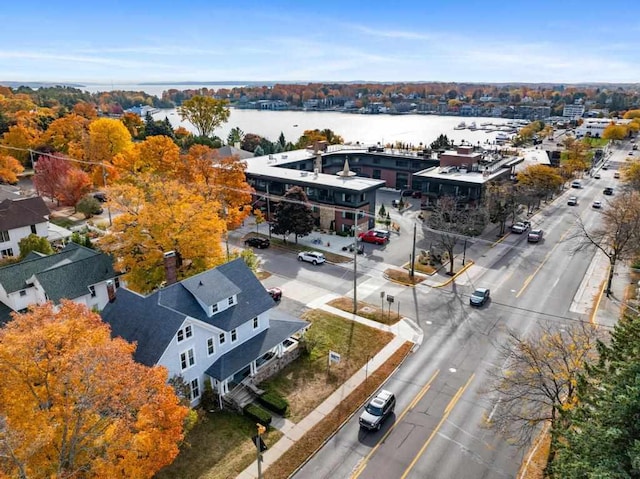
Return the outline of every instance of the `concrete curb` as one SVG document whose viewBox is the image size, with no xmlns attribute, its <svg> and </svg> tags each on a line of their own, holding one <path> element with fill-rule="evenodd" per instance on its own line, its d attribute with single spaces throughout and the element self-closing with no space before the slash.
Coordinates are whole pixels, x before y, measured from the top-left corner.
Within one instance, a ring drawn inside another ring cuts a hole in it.
<svg viewBox="0 0 640 479">
<path fill-rule="evenodd" d="M 448 285 L 452 282 L 463 273 L 467 271 L 469 268 L 475 264 L 472 260 L 467 260 L 467 264 L 450 278 L 444 282 L 437 285 L 434 285 L 430 287 L 436 288 L 440 288 Z"/>
<path fill-rule="evenodd" d="M 589 319 L 591 324 L 596 324 L 596 320 L 600 306 L 606 287 L 607 279 L 602 281 L 600 288 L 600 291 L 592 312 Z M 609 273 L 609 269 L 611 267 L 610 264 L 607 270 L 607 278 Z"/>
</svg>

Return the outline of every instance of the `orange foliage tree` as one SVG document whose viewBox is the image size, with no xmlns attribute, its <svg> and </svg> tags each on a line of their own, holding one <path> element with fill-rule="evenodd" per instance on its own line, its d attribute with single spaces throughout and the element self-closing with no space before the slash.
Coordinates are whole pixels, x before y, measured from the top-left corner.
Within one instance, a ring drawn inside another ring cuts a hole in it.
<svg viewBox="0 0 640 479">
<path fill-rule="evenodd" d="M 173 250 L 180 254 L 181 261 L 178 270 L 180 280 L 223 263 L 226 259 L 222 252 L 221 239 L 226 231 L 225 222 L 219 217 L 220 205 L 217 201 L 207 200 L 190 186 L 164 178 L 155 178 L 148 174 L 139 176 L 137 184 L 120 183 L 109 188 L 109 202 L 122 213 L 115 218 L 108 234 L 100 239 L 99 247 L 116 257 L 118 270 L 127 272 L 127 286 L 140 292 L 148 292 L 159 286 L 164 279 L 163 253 Z"/>
<path fill-rule="evenodd" d="M 18 179 L 17 175 L 23 172 L 24 168 L 18 160 L 9 155 L 4 155 L 0 153 L 0 182 L 8 183 L 12 184 L 16 183 Z"/>
<path fill-rule="evenodd" d="M 118 176 L 129 181 L 136 181 L 137 176 L 143 173 L 149 173 L 159 175 L 166 175 L 171 177 L 175 177 L 175 172 L 179 168 L 180 154 L 180 150 L 170 137 L 161 135 L 149 137 L 142 142 L 134 144 L 133 147 L 117 155 L 113 159 L 113 165 L 118 171 Z"/>
<path fill-rule="evenodd" d="M 68 154 L 75 148 L 76 153 L 78 148 L 82 148 L 82 145 L 86 138 L 88 120 L 85 118 L 76 114 L 70 114 L 61 118 L 54 120 L 49 126 L 43 136 L 43 140 L 56 151 Z"/>
<path fill-rule="evenodd" d="M 250 201 L 253 190 L 246 180 L 246 163 L 235 156 L 227 157 L 222 157 L 207 146 L 201 145 L 193 145 L 180 164 L 181 170 L 177 173 L 185 182 L 194 184 L 195 188 L 205 199 L 216 201 L 221 207 L 220 215 L 225 218 L 228 230 L 236 229 L 251 212 Z"/>
<path fill-rule="evenodd" d="M 38 142 L 40 134 L 37 130 L 20 124 L 11 126 L 8 131 L 3 134 L 1 143 L 12 148 L 11 154 L 24 165 L 28 164 L 30 158 L 28 150 L 34 147 L 34 145 Z"/>
<path fill-rule="evenodd" d="M 92 187 L 92 182 L 89 174 L 76 167 L 71 167 L 66 172 L 66 173 L 62 179 L 59 189 L 59 199 L 61 204 L 68 206 L 73 206 L 75 208 L 80 199 L 90 192 Z"/>
<path fill-rule="evenodd" d="M 159 366 L 150 368 L 135 362 L 131 356 L 136 347 L 119 338 L 111 339 L 109 327 L 102 322 L 99 315 L 88 310 L 86 306 L 63 300 L 58 311 L 51 303 L 34 307 L 24 314 L 16 314 L 0 331 L 0 476 L 28 478 L 85 478 L 94 477 L 127 478 L 150 478 L 162 467 L 172 462 L 178 453 L 178 444 L 183 438 L 183 422 L 188 412 L 167 382 L 167 371 Z"/>
</svg>

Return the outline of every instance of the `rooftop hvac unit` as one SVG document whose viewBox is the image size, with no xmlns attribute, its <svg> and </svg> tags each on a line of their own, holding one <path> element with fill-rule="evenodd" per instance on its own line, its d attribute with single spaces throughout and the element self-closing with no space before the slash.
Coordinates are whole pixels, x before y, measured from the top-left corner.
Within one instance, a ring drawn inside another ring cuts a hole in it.
<svg viewBox="0 0 640 479">
<path fill-rule="evenodd" d="M 314 171 L 314 177 L 316 177 L 317 179 L 319 171 L 318 168 L 315 168 Z"/>
<path fill-rule="evenodd" d="M 304 177 L 308 175 L 308 172 L 306 171 L 300 171 L 300 176 Z"/>
<path fill-rule="evenodd" d="M 283 159 L 287 159 L 288 157 L 288 155 L 284 154 L 280 157 Z"/>
</svg>

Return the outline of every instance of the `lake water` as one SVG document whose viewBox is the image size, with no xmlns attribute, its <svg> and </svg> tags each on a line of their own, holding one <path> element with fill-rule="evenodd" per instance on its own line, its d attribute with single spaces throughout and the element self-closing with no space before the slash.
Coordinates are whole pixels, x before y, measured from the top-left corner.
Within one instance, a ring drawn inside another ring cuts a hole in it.
<svg viewBox="0 0 640 479">
<path fill-rule="evenodd" d="M 384 114 L 370 115 L 332 112 L 274 111 L 249 110 L 232 108 L 229 121 L 216 129 L 215 134 L 225 141 L 231 129 L 238 126 L 244 133 L 254 133 L 275 142 L 282 131 L 287 141 L 296 142 L 306 129 L 329 129 L 344 138 L 345 142 L 358 142 L 366 144 L 403 142 L 417 146 L 422 143 L 427 146 L 441 134 L 446 134 L 448 138 L 458 143 L 464 140 L 473 144 L 489 142 L 493 143 L 498 132 L 478 131 L 453 129 L 462 122 L 470 123 L 474 121 L 479 128 L 482 123 L 504 124 L 511 120 L 496 118 L 443 116 L 431 115 L 388 115 Z M 153 115 L 156 120 L 162 120 L 167 117 L 174 128 L 181 126 L 192 132 L 196 131 L 189 122 L 183 121 L 175 109 L 165 109 Z"/>
</svg>

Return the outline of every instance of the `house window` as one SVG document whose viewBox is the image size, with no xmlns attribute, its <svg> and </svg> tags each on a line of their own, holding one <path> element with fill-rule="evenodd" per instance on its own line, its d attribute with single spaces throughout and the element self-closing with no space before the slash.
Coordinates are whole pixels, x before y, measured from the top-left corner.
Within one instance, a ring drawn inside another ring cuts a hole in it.
<svg viewBox="0 0 640 479">
<path fill-rule="evenodd" d="M 27 292 L 26 294 L 26 290 L 21 290 L 19 294 L 21 297 L 26 296 Z"/>
<path fill-rule="evenodd" d="M 193 400 L 199 397 L 200 397 L 199 385 L 199 381 L 197 377 L 190 382 L 190 400 Z"/>
<path fill-rule="evenodd" d="M 259 326 L 259 321 L 258 317 L 254 317 L 256 318 L 253 318 L 253 329 L 257 329 Z"/>
<path fill-rule="evenodd" d="M 234 297 L 229 297 L 228 300 L 228 305 L 233 305 L 234 303 Z"/>
<path fill-rule="evenodd" d="M 231 342 L 235 342 L 237 339 L 237 330 L 235 329 L 231 331 Z"/>
<path fill-rule="evenodd" d="M 35 225 L 30 225 L 31 233 L 33 234 L 37 234 L 36 227 Z"/>
<path fill-rule="evenodd" d="M 379 169 L 374 169 L 372 175 L 373 178 L 376 179 L 381 179 L 381 170 Z"/>
<path fill-rule="evenodd" d="M 212 312 L 215 313 L 218 311 L 218 306 L 219 305 L 215 304 L 213 305 L 212 306 Z"/>
<path fill-rule="evenodd" d="M 9 249 L 1 250 L 0 251 L 0 256 L 3 257 L 11 257 L 13 256 L 13 252 L 12 248 L 7 248 Z"/>
<path fill-rule="evenodd" d="M 186 328 L 180 329 L 177 333 L 177 341 L 180 342 L 193 336 L 192 328 L 191 324 L 184 327 Z"/>
<path fill-rule="evenodd" d="M 221 345 L 225 343 L 226 341 L 226 334 L 224 333 L 220 333 L 219 336 L 219 344 Z"/>
<path fill-rule="evenodd" d="M 193 348 L 188 350 L 180 354 L 181 368 L 183 370 L 187 369 L 195 364 L 195 359 L 194 352 Z"/>
<path fill-rule="evenodd" d="M 215 353 L 214 338 L 212 337 L 207 339 L 207 347 L 208 355 L 210 356 L 214 354 Z"/>
<path fill-rule="evenodd" d="M 10 240 L 8 231 L 0 231 L 0 242 L 6 242 Z"/>
<path fill-rule="evenodd" d="M 95 286 L 89 286 L 90 294 L 91 297 L 96 297 L 96 293 Z"/>
<path fill-rule="evenodd" d="M 120 287 L 120 282 L 118 277 L 115 277 L 114 280 L 115 287 L 116 289 Z"/>
</svg>

